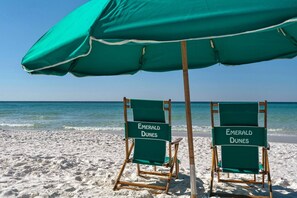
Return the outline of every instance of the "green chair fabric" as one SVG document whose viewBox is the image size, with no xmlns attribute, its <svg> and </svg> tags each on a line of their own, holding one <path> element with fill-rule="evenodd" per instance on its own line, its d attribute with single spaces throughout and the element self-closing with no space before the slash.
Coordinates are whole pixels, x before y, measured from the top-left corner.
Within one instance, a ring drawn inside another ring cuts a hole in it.
<svg viewBox="0 0 297 198">
<path fill-rule="evenodd" d="M 246 195 L 241 195 L 230 193 L 215 191 L 213 191 L 214 177 L 214 173 L 217 172 L 218 182 L 233 183 L 257 184 L 261 184 L 264 189 L 265 176 L 267 176 L 267 182 L 269 190 L 269 196 L 260 196 L 272 198 L 272 187 L 268 157 L 267 126 L 267 100 L 263 101 L 265 102 L 253 103 L 240 102 L 232 103 L 215 103 L 211 102 L 211 113 L 212 135 L 212 161 L 210 189 L 210 197 L 214 196 L 223 197 L 246 197 Z M 242 176 L 234 175 L 229 179 L 229 173 L 242 174 L 253 174 L 255 179 L 246 178 L 242 178 Z M 264 116 L 264 126 L 259 126 L 258 117 L 261 112 Z M 215 114 L 219 114 L 220 121 L 219 125 L 215 124 Z M 262 178 L 260 182 L 257 178 L 255 174 L 261 174 Z M 228 179 L 224 175 L 220 176 L 221 171 L 223 173 L 228 173 Z M 260 161 L 260 148 L 261 149 L 262 156 Z M 252 195 L 249 191 L 250 197 L 259 197 Z"/>
<path fill-rule="evenodd" d="M 145 164 L 154 165 L 160 166 L 166 163 L 166 141 L 163 141 L 151 139 L 140 139 L 136 138 L 135 143 L 133 159 L 133 163 Z M 144 122 L 165 123 L 166 119 L 165 118 L 164 106 L 163 101 L 159 101 L 137 100 L 131 100 L 130 103 L 133 110 L 133 121 Z M 172 131 L 167 131 L 170 132 Z"/>
<path fill-rule="evenodd" d="M 259 173 L 259 156 L 258 147 L 233 146 L 222 146 L 221 153 L 221 167 L 223 170 L 223 172 L 232 172 L 237 169 L 237 173 L 251 173 L 256 174 L 254 173 Z"/>
<path fill-rule="evenodd" d="M 158 122 L 165 123 L 165 117 L 164 106 L 163 101 L 158 101 L 142 100 L 138 100 L 134 99 L 129 103 L 131 103 L 131 107 L 133 110 L 133 115 L 134 121 L 154 122 Z"/>
<path fill-rule="evenodd" d="M 260 171 L 263 171 L 264 169 L 263 165 L 262 164 L 258 164 L 259 167 L 256 169 L 246 169 L 230 168 L 222 168 L 222 162 L 220 162 L 219 161 L 218 166 L 223 169 L 223 172 L 230 173 L 237 173 L 252 174 L 256 174 Z"/>
<path fill-rule="evenodd" d="M 161 166 L 165 163 L 166 164 L 170 163 L 170 157 L 166 156 L 168 157 L 165 157 L 165 161 L 161 163 L 154 160 L 153 161 L 145 160 L 135 159 L 134 162 L 140 164 L 148 165 Z M 180 163 L 180 160 L 178 160 L 178 163 Z"/>
<path fill-rule="evenodd" d="M 219 104 L 220 118 L 220 125 L 223 126 L 258 126 L 258 103 L 239 103 L 235 104 L 229 103 L 221 103 Z"/>
<path fill-rule="evenodd" d="M 155 165 L 161 166 L 166 162 L 165 158 L 166 152 L 166 142 L 162 141 L 150 140 L 142 140 L 136 139 L 135 142 L 135 146 L 133 159 L 133 163 L 138 163 L 142 164 Z"/>
<path fill-rule="evenodd" d="M 262 130 L 264 127 L 259 127 L 257 136 L 247 135 L 248 139 L 242 138 L 242 135 L 236 135 L 230 136 L 230 142 L 232 138 L 238 141 L 244 140 L 240 143 L 235 145 L 221 145 L 221 163 L 218 165 L 222 168 L 223 172 L 244 173 L 256 174 L 260 172 L 259 165 L 259 154 L 258 147 L 265 139 L 267 142 L 267 135 L 266 130 Z M 230 127 L 232 130 L 232 127 L 237 126 L 246 127 L 251 129 L 256 127 L 257 130 L 258 126 L 258 103 L 219 103 L 220 121 L 220 126 L 224 126 L 221 128 Z M 250 138 L 259 138 L 261 139 L 259 144 L 257 141 L 249 140 Z M 223 131 L 216 131 L 223 134 L 228 133 Z M 264 143 L 263 146 L 267 144 L 268 143 Z M 242 142 L 246 142 L 246 145 L 243 143 Z M 217 134 L 213 134 L 214 137 Z M 257 142 L 253 144 L 252 142 Z"/>
<path fill-rule="evenodd" d="M 233 145 L 242 146 L 260 146 L 267 147 L 267 130 L 265 127 L 245 126 L 220 126 L 218 127 L 213 127 L 212 132 L 212 140 L 213 146 L 217 145 L 228 146 L 235 146 Z"/>
<path fill-rule="evenodd" d="M 148 188 L 156 190 L 163 190 L 168 194 L 171 178 L 178 178 L 179 168 L 179 160 L 177 159 L 177 155 L 179 143 L 182 139 L 181 138 L 177 139 L 173 142 L 171 140 L 171 122 L 170 118 L 171 114 L 171 100 L 165 101 L 133 100 L 124 97 L 125 138 L 126 150 L 126 158 L 114 185 L 114 190 L 119 189 L 119 184 L 122 188 L 124 186 L 130 189 L 137 189 L 140 187 Z M 164 179 L 166 184 L 160 186 L 160 181 L 153 185 L 152 183 L 148 184 L 139 182 L 121 181 L 121 177 L 125 169 L 127 163 L 133 163 L 137 164 L 137 175 L 146 177 L 150 175 Z M 154 171 L 141 170 L 141 165 L 147 165 L 154 166 Z M 158 170 L 156 166 L 166 167 L 167 169 Z M 167 147 L 169 150 L 169 157 L 166 157 Z M 131 116 L 130 112 L 133 112 L 133 121 Z M 131 145 L 129 140 L 129 139 L 133 141 Z M 167 118 L 165 120 L 165 110 Z M 172 151 L 174 146 L 174 154 Z M 133 155 L 131 160 L 131 154 Z"/>
<path fill-rule="evenodd" d="M 152 122 L 156 122 L 165 123 L 165 112 L 163 110 L 139 109 L 135 109 L 134 107 L 133 112 L 134 121 L 139 121 Z"/>
<path fill-rule="evenodd" d="M 151 100 L 144 100 L 136 99 L 132 99 L 130 100 L 131 108 L 134 109 L 144 109 L 159 110 L 163 111 L 164 107 L 164 103 L 163 101 Z"/>
<path fill-rule="evenodd" d="M 167 141 L 171 142 L 172 137 L 171 136 L 171 127 L 169 124 L 165 123 L 148 122 L 132 121 L 128 121 L 126 127 L 127 137 L 130 138 L 139 139 L 156 140 L 163 141 Z"/>
</svg>

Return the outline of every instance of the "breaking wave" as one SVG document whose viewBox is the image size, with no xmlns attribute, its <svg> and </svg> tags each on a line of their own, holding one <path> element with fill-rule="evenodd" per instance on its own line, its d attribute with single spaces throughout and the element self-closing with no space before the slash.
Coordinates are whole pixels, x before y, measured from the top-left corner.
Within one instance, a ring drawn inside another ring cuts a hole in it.
<svg viewBox="0 0 297 198">
<path fill-rule="evenodd" d="M 5 127 L 20 127 L 18 128 L 23 127 L 27 127 L 25 128 L 30 127 L 34 127 L 34 124 L 15 124 L 11 123 L 13 124 L 9 123 L 0 123 L 0 126 Z"/>
<path fill-rule="evenodd" d="M 82 127 L 68 126 L 64 126 L 64 129 L 69 130 L 87 131 L 123 131 L 124 129 L 124 127 Z"/>
</svg>

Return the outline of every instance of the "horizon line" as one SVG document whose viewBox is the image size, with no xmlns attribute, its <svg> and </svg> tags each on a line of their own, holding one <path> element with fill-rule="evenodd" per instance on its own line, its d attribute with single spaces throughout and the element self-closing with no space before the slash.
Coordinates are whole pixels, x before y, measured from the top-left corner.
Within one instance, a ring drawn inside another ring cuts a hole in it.
<svg viewBox="0 0 297 198">
<path fill-rule="evenodd" d="M 43 100 L 15 100 L 1 101 L 0 99 L 0 103 L 18 102 L 29 103 L 35 103 L 33 102 L 39 103 L 37 102 L 44 103 L 84 103 L 119 103 L 123 102 L 122 100 L 118 101 L 114 100 L 107 101 L 103 100 L 65 100 L 49 100 L 51 101 Z M 257 102 L 259 101 L 249 100 L 235 100 L 237 101 L 231 100 L 222 100 L 218 101 L 214 100 L 211 100 L 207 101 L 191 101 L 191 103 L 201 103 L 220 102 Z M 297 101 L 266 101 L 269 103 L 297 103 Z M 185 101 L 180 101 L 172 101 L 172 103 L 185 103 Z M 261 101 L 263 100 L 258 100 Z"/>
</svg>

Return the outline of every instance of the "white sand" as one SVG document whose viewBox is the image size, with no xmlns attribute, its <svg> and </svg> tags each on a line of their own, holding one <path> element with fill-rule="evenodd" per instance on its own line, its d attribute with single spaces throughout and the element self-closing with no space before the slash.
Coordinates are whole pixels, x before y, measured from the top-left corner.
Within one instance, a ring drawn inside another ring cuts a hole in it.
<svg viewBox="0 0 297 198">
<path fill-rule="evenodd" d="M 146 190 L 137 191 L 127 190 L 112 191 L 113 184 L 124 158 L 124 142 L 122 136 L 104 133 L 94 132 L 72 132 L 66 131 L 52 132 L 5 131 L 0 129 L 0 197 L 20 197 L 24 198 L 31 197 L 110 197 L 114 196 L 119 197 L 170 197 L 174 196 L 189 197 L 190 193 L 189 183 L 188 154 L 187 140 L 185 137 L 180 146 L 179 159 L 182 161 L 179 179 L 171 182 L 170 195 L 162 194 L 156 195 Z M 274 197 L 297 197 L 297 144 L 272 143 L 269 153 L 273 184 Z M 196 170 L 197 172 L 197 185 L 199 197 L 208 197 L 210 177 L 211 151 L 209 147 L 210 143 L 210 138 L 195 137 Z M 263 194 L 261 187 L 242 188 L 237 185 L 218 184 L 215 180 L 215 185 L 217 189 L 229 192 Z M 135 165 L 128 165 L 123 178 L 132 181 L 150 181 L 143 178 L 137 177 L 135 173 Z M 158 181 L 153 178 L 150 182 Z"/>
</svg>

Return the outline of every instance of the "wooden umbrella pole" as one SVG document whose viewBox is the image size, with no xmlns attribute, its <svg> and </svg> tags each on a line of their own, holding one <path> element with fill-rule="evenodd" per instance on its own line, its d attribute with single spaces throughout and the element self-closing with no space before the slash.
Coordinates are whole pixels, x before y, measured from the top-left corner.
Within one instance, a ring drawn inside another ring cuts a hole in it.
<svg viewBox="0 0 297 198">
<path fill-rule="evenodd" d="M 181 44 L 182 61 L 183 69 L 184 89 L 185 98 L 186 112 L 187 127 L 188 143 L 189 154 L 190 170 L 190 175 L 191 193 L 191 197 L 193 198 L 197 198 L 196 179 L 195 165 L 194 154 L 193 140 L 192 125 L 191 111 L 190 96 L 189 85 L 188 68 L 187 49 L 187 45 L 186 41 L 182 41 Z"/>
</svg>

